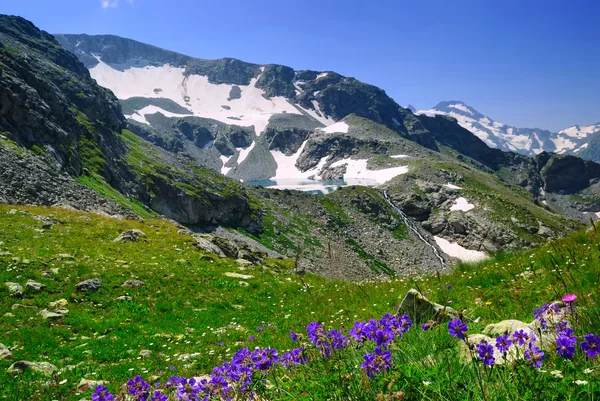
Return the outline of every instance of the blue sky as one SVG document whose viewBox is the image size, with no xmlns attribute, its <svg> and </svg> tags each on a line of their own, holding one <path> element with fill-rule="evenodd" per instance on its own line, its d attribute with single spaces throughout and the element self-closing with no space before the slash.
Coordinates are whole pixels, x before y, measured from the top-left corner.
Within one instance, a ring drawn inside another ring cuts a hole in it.
<svg viewBox="0 0 600 401">
<path fill-rule="evenodd" d="M 4 0 L 0 6 L 0 13 L 21 15 L 51 33 L 115 34 L 201 58 L 233 57 L 256 63 L 279 63 L 299 69 L 332 70 L 381 87 L 402 105 L 412 104 L 418 108 L 428 108 L 443 100 L 459 99 L 497 120 L 521 127 L 538 127 L 555 130 L 576 124 L 592 124 L 600 121 L 600 1 L 510 0 L 430 0 L 423 2 L 412 0 L 324 0 L 318 1 L 220 0 Z"/>
</svg>

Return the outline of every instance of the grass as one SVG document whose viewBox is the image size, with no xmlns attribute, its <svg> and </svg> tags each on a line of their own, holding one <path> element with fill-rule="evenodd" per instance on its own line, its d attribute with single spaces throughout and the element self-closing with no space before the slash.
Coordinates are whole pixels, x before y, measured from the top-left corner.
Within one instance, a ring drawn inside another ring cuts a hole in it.
<svg viewBox="0 0 600 401">
<path fill-rule="evenodd" d="M 600 326 L 598 283 L 600 275 L 600 237 L 595 231 L 578 233 L 535 250 L 496 255 L 494 259 L 475 265 L 460 264 L 446 275 L 409 279 L 395 278 L 384 282 L 356 283 L 328 280 L 309 274 L 299 277 L 290 272 L 293 260 L 268 261 L 242 272 L 235 261 L 205 254 L 194 247 L 193 241 L 165 219 L 115 220 L 92 214 L 51 208 L 0 205 L 0 284 L 9 281 L 23 284 L 31 278 L 47 286 L 39 293 L 27 293 L 20 299 L 9 295 L 4 285 L 0 285 L 0 341 L 13 350 L 13 361 L 0 361 L 0 400 L 89 400 L 89 393 L 79 395 L 75 389 L 82 378 L 106 381 L 113 393 L 135 373 L 164 380 L 173 373 L 188 376 L 206 374 L 241 347 L 275 347 L 283 351 L 294 346 L 289 339 L 289 329 L 302 333 L 309 322 L 320 321 L 327 328 L 350 328 L 355 320 L 366 320 L 393 311 L 409 288 L 417 288 L 433 301 L 448 304 L 479 321 L 469 325 L 469 333 L 477 333 L 487 324 L 510 318 L 532 321 L 531 311 L 543 303 L 558 299 L 565 293 L 577 293 L 582 314 L 576 328 L 578 332 L 599 332 Z M 393 392 L 403 391 L 406 399 L 451 400 L 535 399 L 539 400 L 594 399 L 599 396 L 598 361 L 578 359 L 563 363 L 549 353 L 542 372 L 517 366 L 513 370 L 498 368 L 492 373 L 458 361 L 457 341 L 448 336 L 445 329 L 425 332 L 414 328 L 392 347 L 393 368 L 373 381 L 366 378 L 360 368 L 363 353 L 371 348 L 346 350 L 325 362 L 317 361 L 289 371 L 277 369 L 277 376 L 268 375 L 264 394 L 268 400 L 308 400 L 391 399 Z M 30 373 L 15 377 L 3 373 L 15 360 L 48 361 L 61 369 L 54 379 Z M 57 321 L 43 320 L 38 314 L 49 302 L 67 298 L 69 315 Z M 144 230 L 148 237 L 139 243 L 113 243 L 113 239 L 126 229 Z M 79 281 L 98 276 L 103 286 L 97 293 L 80 293 L 74 287 Z M 46 230 L 29 213 L 52 217 L 58 223 Z M 225 272 L 253 275 L 246 287 Z M 143 288 L 127 288 L 120 285 L 131 278 L 144 281 Z M 487 376 L 484 392 L 478 384 L 479 372 Z M 565 377 L 559 380 L 548 373 L 557 368 Z M 118 302 L 117 296 L 130 295 L 132 302 Z M 38 309 L 11 308 L 15 304 L 33 306 Z M 150 357 L 141 358 L 140 350 L 151 350 Z M 588 385 L 574 385 L 573 380 L 588 380 Z M 592 372 L 583 373 L 584 364 Z"/>
<path fill-rule="evenodd" d="M 95 174 L 90 176 L 81 176 L 76 178 L 77 181 L 98 193 L 110 199 L 141 217 L 144 218 L 156 217 L 156 213 L 152 211 L 140 202 L 135 199 L 130 199 L 125 196 L 112 187 L 101 177 Z"/>
</svg>

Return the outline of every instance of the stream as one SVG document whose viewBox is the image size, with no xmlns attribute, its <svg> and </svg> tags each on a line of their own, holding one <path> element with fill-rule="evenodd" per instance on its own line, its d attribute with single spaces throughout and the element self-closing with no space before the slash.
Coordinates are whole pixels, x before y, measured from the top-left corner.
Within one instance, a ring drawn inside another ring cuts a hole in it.
<svg viewBox="0 0 600 401">
<path fill-rule="evenodd" d="M 383 191 L 384 197 L 386 201 L 397 213 L 403 221 L 406 226 L 415 234 L 416 234 L 419 239 L 430 247 L 435 255 L 439 261 L 441 265 L 442 269 L 446 267 L 444 260 L 440 254 L 437 248 L 426 239 L 419 231 L 413 222 L 402 210 L 393 204 L 387 193 L 387 191 Z"/>
</svg>

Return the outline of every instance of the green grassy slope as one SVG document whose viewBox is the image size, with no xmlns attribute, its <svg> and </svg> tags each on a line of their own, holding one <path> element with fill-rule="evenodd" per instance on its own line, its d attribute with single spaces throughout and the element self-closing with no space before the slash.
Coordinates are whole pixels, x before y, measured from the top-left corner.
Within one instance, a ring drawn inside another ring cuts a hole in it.
<svg viewBox="0 0 600 401">
<path fill-rule="evenodd" d="M 542 303 L 558 299 L 565 293 L 578 293 L 582 312 L 577 331 L 596 332 L 600 329 L 600 308 L 596 305 L 600 270 L 600 239 L 595 232 L 579 233 L 535 251 L 500 255 L 480 265 L 459 265 L 448 275 L 365 284 L 330 281 L 308 274 L 302 278 L 290 273 L 292 260 L 267 260 L 263 265 L 241 269 L 235 261 L 204 254 L 193 247 L 193 241 L 166 220 L 151 219 L 139 221 L 115 220 L 91 214 L 48 208 L 0 205 L 0 342 L 13 350 L 13 361 L 0 361 L 0 400 L 79 400 L 90 395 L 75 392 L 81 378 L 107 381 L 113 393 L 135 373 L 164 380 L 173 373 L 187 376 L 209 374 L 212 367 L 231 357 L 238 348 L 273 347 L 283 350 L 294 347 L 288 336 L 290 328 L 301 333 L 310 321 L 322 322 L 326 328 L 351 328 L 354 321 L 375 318 L 393 310 L 409 288 L 418 288 L 434 301 L 450 304 L 480 322 L 469 326 L 473 334 L 489 323 L 510 318 L 532 321 L 531 311 Z M 411 399 L 484 399 L 471 366 L 456 361 L 456 342 L 444 330 L 423 333 L 416 327 L 393 346 L 394 364 L 391 372 L 374 381 L 366 379 L 359 366 L 365 349 L 348 351 L 323 364 L 318 361 L 294 370 L 280 372 L 276 389 L 266 390 L 265 399 L 373 399 L 380 393 L 404 392 Z M 587 399 L 593 383 L 599 389 L 595 372 L 583 374 L 583 362 L 562 364 L 549 355 L 546 370 L 558 369 L 566 373 L 561 381 L 544 372 L 529 372 L 527 377 L 513 377 L 508 389 L 502 387 L 501 376 L 490 376 L 485 399 L 571 399 Z M 16 360 L 47 361 L 57 366 L 61 372 L 52 379 L 28 372 L 16 378 L 3 372 Z M 30 278 L 47 286 L 40 293 L 27 293 L 21 299 L 10 296 L 3 282 L 17 282 L 23 285 Z M 54 300 L 67 299 L 69 314 L 58 321 L 43 320 L 37 313 Z M 126 229 L 144 230 L 148 238 L 137 243 L 113 243 L 113 239 Z M 102 289 L 92 294 L 77 292 L 74 284 L 95 276 L 102 281 Z M 58 222 L 46 231 L 31 214 L 53 217 Z M 125 288 L 120 285 L 131 278 L 144 281 L 142 288 Z M 227 271 L 254 276 L 247 279 L 227 277 Z M 574 375 L 591 383 L 585 386 L 573 386 Z M 536 391 L 522 394 L 517 386 L 529 385 Z M 130 295 L 133 301 L 119 302 L 117 296 Z M 150 357 L 140 357 L 140 350 L 151 350 Z M 586 367 L 596 369 L 597 363 L 589 360 Z M 16 303 L 37 308 L 12 308 Z"/>
</svg>

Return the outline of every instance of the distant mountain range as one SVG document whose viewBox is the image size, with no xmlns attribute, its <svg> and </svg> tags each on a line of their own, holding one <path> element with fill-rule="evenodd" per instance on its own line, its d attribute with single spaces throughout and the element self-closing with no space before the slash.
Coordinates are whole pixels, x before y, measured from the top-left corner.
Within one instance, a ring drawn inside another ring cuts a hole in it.
<svg viewBox="0 0 600 401">
<path fill-rule="evenodd" d="M 577 125 L 555 132 L 537 128 L 519 128 L 498 122 L 474 109 L 461 101 L 442 101 L 431 109 L 414 111 L 415 113 L 429 116 L 444 115 L 455 118 L 459 124 L 475 134 L 489 146 L 506 151 L 514 151 L 526 155 L 533 156 L 544 151 L 562 154 L 574 154 L 588 160 L 600 161 L 600 123 L 587 126 L 581 126 Z"/>
</svg>

